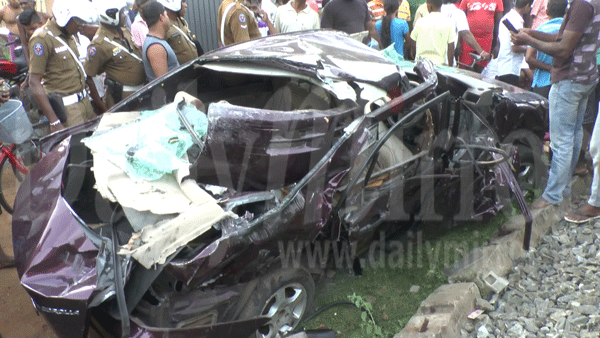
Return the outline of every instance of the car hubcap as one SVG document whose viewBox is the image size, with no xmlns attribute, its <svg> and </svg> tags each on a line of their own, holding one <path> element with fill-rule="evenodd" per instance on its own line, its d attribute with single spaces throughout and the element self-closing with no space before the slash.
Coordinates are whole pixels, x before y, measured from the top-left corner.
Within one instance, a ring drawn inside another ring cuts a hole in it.
<svg viewBox="0 0 600 338">
<path fill-rule="evenodd" d="M 307 292 L 301 284 L 294 283 L 285 286 L 277 290 L 267 301 L 261 315 L 271 319 L 269 322 L 258 330 L 259 337 L 264 338 L 281 338 L 287 333 L 292 331 L 299 323 L 306 309 L 307 303 Z"/>
<path fill-rule="evenodd" d="M 517 174 L 517 180 L 522 191 L 524 196 L 528 199 L 531 199 L 535 197 L 535 189 L 538 188 L 536 184 L 536 180 L 535 163 L 528 159 L 521 163 L 519 170 Z"/>
<path fill-rule="evenodd" d="M 520 171 L 517 176 L 518 176 L 519 183 L 522 183 L 522 189 L 533 189 L 535 184 L 534 183 L 533 169 L 531 164 L 527 163 L 526 164 L 520 166 Z"/>
</svg>

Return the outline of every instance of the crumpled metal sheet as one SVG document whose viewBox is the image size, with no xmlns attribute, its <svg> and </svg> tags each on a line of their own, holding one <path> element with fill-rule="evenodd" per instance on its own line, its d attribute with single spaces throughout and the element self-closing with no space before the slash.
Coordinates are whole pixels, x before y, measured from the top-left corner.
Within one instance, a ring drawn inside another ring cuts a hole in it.
<svg viewBox="0 0 600 338">
<path fill-rule="evenodd" d="M 199 253 L 191 258 L 175 259 L 165 266 L 165 271 L 188 285 L 200 283 L 212 277 L 212 273 L 219 270 L 218 266 L 223 266 L 235 260 L 240 264 L 246 261 L 251 262 L 255 259 L 244 254 L 250 246 L 258 247 L 269 242 L 283 241 L 303 239 L 312 240 L 321 234 L 328 235 L 329 229 L 324 229 L 330 220 L 335 194 L 339 186 L 347 176 L 350 168 L 364 145 L 372 136 L 365 119 L 359 119 L 346 128 L 344 135 L 336 139 L 333 145 L 329 146 L 329 153 L 319 160 L 320 165 L 311 166 L 312 171 L 295 184 L 285 199 L 274 208 L 254 219 L 240 218 L 234 222 L 221 223 L 223 231 L 222 236 L 209 244 Z M 339 234 L 339 225 L 334 222 L 331 226 L 332 232 Z"/>
<path fill-rule="evenodd" d="M 196 181 L 229 188 L 238 191 L 263 191 L 281 188 L 301 180 L 314 164 L 320 160 L 332 143 L 334 138 L 342 133 L 342 128 L 362 113 L 355 102 L 346 100 L 340 102 L 336 107 L 324 111 L 313 109 L 294 111 L 274 111 L 237 106 L 224 102 L 211 103 L 208 110 L 209 126 L 205 150 L 191 167 L 190 172 Z"/>
<path fill-rule="evenodd" d="M 22 187 L 35 186 L 35 189 L 20 189 L 16 199 L 12 231 L 16 265 L 21 283 L 33 299 L 39 312 L 46 317 L 60 335 L 64 337 L 73 337 L 82 336 L 86 328 L 85 324 L 88 305 L 95 296 L 111 285 L 99 281 L 97 259 L 104 257 L 97 246 L 87 237 L 80 221 L 71 211 L 70 207 L 61 196 L 62 176 L 68 152 L 70 138 L 66 138 L 58 147 L 58 151 L 48 154 L 24 181 Z M 47 228 L 49 222 L 62 225 L 60 229 Z M 67 301 L 72 301 L 67 309 L 62 308 Z M 55 325 L 59 317 L 65 325 Z M 32 182 L 32 176 L 37 180 Z"/>
<path fill-rule="evenodd" d="M 226 47 L 203 55 L 200 60 L 207 59 L 212 61 L 244 59 L 248 64 L 255 63 L 264 63 L 276 68 L 287 68 L 296 67 L 297 72 L 310 72 L 322 78 L 348 80 L 354 79 L 361 82 L 377 83 L 381 87 L 387 89 L 387 83 L 391 83 L 389 76 L 395 74 L 395 82 L 400 78 L 396 66 L 373 49 L 364 48 L 362 43 L 349 38 L 346 33 L 329 30 L 313 30 L 271 36 L 267 39 L 251 40 L 247 42 Z"/>
</svg>

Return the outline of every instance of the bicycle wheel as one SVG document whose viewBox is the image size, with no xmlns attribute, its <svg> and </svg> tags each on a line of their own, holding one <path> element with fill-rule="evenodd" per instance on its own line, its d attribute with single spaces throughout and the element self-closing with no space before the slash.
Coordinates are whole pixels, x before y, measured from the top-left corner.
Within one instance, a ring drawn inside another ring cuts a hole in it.
<svg viewBox="0 0 600 338">
<path fill-rule="evenodd" d="M 17 192 L 26 175 L 15 168 L 11 164 L 8 157 L 4 157 L 0 165 L 0 204 L 8 213 L 12 214 L 16 195 Z M 28 166 L 25 166 L 28 170 L 34 166 L 32 165 Z"/>
</svg>

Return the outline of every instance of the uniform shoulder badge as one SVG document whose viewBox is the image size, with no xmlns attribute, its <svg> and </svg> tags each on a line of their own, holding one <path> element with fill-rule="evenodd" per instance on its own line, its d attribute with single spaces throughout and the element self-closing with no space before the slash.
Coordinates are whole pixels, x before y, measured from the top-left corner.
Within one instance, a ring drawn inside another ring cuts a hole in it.
<svg viewBox="0 0 600 338">
<path fill-rule="evenodd" d="M 241 23 L 245 23 L 246 21 L 246 16 L 244 14 L 240 14 L 239 17 L 239 22 Z"/>
<path fill-rule="evenodd" d="M 96 55 L 97 53 L 97 48 L 92 46 L 92 47 L 89 48 L 88 53 L 90 57 L 92 57 Z"/>
<path fill-rule="evenodd" d="M 33 50 L 34 54 L 38 56 L 42 56 L 44 53 L 44 47 L 42 43 L 38 42 L 33 45 Z"/>
</svg>

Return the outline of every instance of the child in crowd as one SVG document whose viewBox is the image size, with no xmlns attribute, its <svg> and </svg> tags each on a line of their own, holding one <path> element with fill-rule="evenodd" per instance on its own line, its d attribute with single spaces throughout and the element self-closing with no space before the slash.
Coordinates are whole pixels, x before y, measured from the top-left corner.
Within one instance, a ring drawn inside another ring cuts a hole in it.
<svg viewBox="0 0 600 338">
<path fill-rule="evenodd" d="M 446 64 L 452 67 L 454 56 L 454 42 L 456 38 L 456 30 L 453 22 L 441 13 L 442 0 L 427 0 L 427 5 L 429 14 L 418 20 L 410 36 L 413 42 L 411 46 L 411 50 L 415 58 L 422 57 L 429 59 L 435 64 Z"/>
<path fill-rule="evenodd" d="M 398 0 L 385 0 L 384 6 L 385 14 L 380 21 L 377 21 L 375 25 L 381 41 L 381 49 L 384 49 L 394 43 L 394 48 L 400 56 L 404 57 L 404 45 L 405 41 L 410 41 L 409 27 L 407 22 L 405 20 L 396 18 L 399 7 Z"/>
</svg>

